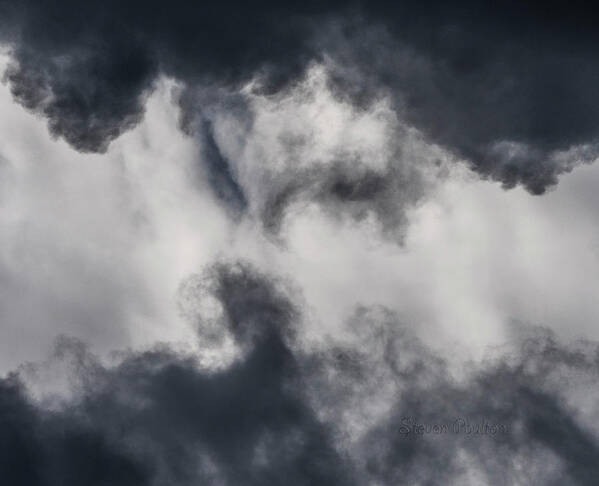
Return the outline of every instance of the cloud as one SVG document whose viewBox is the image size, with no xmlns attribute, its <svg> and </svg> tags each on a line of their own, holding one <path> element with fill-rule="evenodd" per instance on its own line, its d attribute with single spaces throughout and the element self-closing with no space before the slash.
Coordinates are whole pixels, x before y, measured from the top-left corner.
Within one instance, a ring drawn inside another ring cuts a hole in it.
<svg viewBox="0 0 599 486">
<path fill-rule="evenodd" d="M 450 156 L 439 147 L 429 144 L 419 132 L 405 125 L 396 116 L 388 98 L 380 98 L 361 108 L 335 96 L 328 83 L 328 73 L 323 67 L 314 65 L 291 87 L 275 95 L 256 93 L 249 88 L 240 94 L 220 92 L 219 97 L 205 89 L 194 92 L 188 88 L 178 95 L 179 104 L 184 107 L 183 127 L 187 132 L 196 134 L 204 148 L 202 156 L 212 180 L 221 179 L 214 187 L 226 205 L 238 210 L 241 206 L 249 217 L 259 221 L 267 234 L 283 240 L 288 216 L 302 211 L 311 206 L 317 206 L 334 219 L 373 223 L 390 239 L 401 242 L 407 222 L 407 212 L 429 193 L 443 172 Z M 202 110 L 193 111 L 190 107 L 203 106 Z"/>
<path fill-rule="evenodd" d="M 270 85 L 275 86 L 294 76 L 301 68 L 307 56 L 305 38 L 309 27 L 300 19 L 305 8 L 298 6 L 297 13 L 287 17 L 285 9 L 273 3 L 255 7 L 243 4 L 215 4 L 198 8 L 185 2 L 173 4 L 137 2 L 125 6 L 118 2 L 91 2 L 83 6 L 68 1 L 58 3 L 50 9 L 42 3 L 28 2 L 21 4 L 2 2 L 3 19 L 0 34 L 12 48 L 14 62 L 5 74 L 15 98 L 27 108 L 48 117 L 50 132 L 63 138 L 80 151 L 104 152 L 110 142 L 138 123 L 143 115 L 145 100 L 159 72 L 187 83 L 214 82 L 235 86 L 248 81 L 261 69 Z M 286 19 L 282 24 L 279 19 L 282 13 Z"/>
<path fill-rule="evenodd" d="M 550 14 L 535 5 L 517 9 L 512 5 L 476 6 L 467 1 L 452 2 L 451 6 L 439 2 L 390 4 L 386 2 L 327 3 L 265 2 L 251 6 L 233 1 L 193 7 L 184 2 L 152 3 L 87 2 L 84 7 L 65 0 L 49 6 L 41 2 L 14 3 L 5 0 L 0 7 L 4 13 L 0 32 L 14 59 L 5 76 L 16 99 L 29 109 L 47 117 L 50 131 L 81 151 L 104 152 L 112 141 L 141 121 L 146 100 L 160 73 L 193 88 L 209 85 L 236 91 L 253 82 L 260 93 L 277 93 L 296 83 L 315 62 L 329 66 L 336 91 L 358 105 L 383 93 L 390 94 L 398 117 L 459 157 L 467 159 L 474 170 L 509 187 L 520 184 L 536 195 L 557 182 L 557 177 L 581 162 L 590 162 L 597 157 L 598 120 L 595 82 L 599 71 L 594 56 L 598 39 L 592 27 L 593 14 L 580 5 L 552 5 Z M 218 191 L 231 192 L 230 179 L 215 178 Z"/>
<path fill-rule="evenodd" d="M 162 83 L 148 103 L 146 119 L 135 130 L 118 140 L 105 155 L 78 153 L 64 143 L 51 141 L 42 120 L 25 112 L 13 102 L 6 86 L 0 92 L 0 130 L 4 135 L 0 148 L 0 221 L 3 237 L 0 246 L 0 318 L 4 324 L 0 348 L 0 368 L 3 372 L 25 360 L 38 359 L 58 334 L 67 334 L 91 343 L 92 349 L 100 353 L 123 346 L 144 346 L 157 340 L 184 340 L 189 328 L 178 320 L 173 296 L 181 279 L 193 269 L 202 265 L 224 246 L 223 240 L 229 229 L 227 215 L 214 200 L 202 175 L 196 169 L 197 147 L 193 139 L 184 136 L 177 128 L 177 110 L 169 102 L 170 85 Z"/>
<path fill-rule="evenodd" d="M 469 370 L 462 378 L 453 377 L 444 359 L 420 342 L 391 312 L 382 308 L 358 308 L 348 324 L 350 332 L 344 340 L 329 341 L 325 346 L 310 347 L 297 340 L 295 329 L 302 320 L 292 289 L 283 281 L 258 271 L 247 263 L 220 263 L 193 277 L 182 296 L 188 306 L 196 299 L 213 298 L 219 311 L 207 317 L 201 312 L 194 314 L 202 346 L 215 346 L 214 339 L 204 339 L 203 326 L 217 323 L 221 332 L 231 337 L 238 349 L 236 358 L 224 366 L 205 369 L 193 355 L 179 354 L 163 345 L 142 353 L 125 352 L 112 364 L 104 364 L 77 342 L 62 338 L 53 361 L 41 366 L 33 364 L 3 378 L 0 388 L 0 419 L 4 431 L 0 440 L 0 469 L 10 485 L 41 485 L 84 480 L 88 484 L 194 484 L 201 481 L 224 485 L 277 483 L 306 484 L 525 484 L 592 484 L 597 473 L 596 457 L 599 435 L 593 424 L 598 410 L 582 407 L 581 392 L 597 380 L 596 344 L 562 345 L 547 331 L 532 329 L 506 352 Z M 71 364 L 72 394 L 66 398 L 32 398 L 25 384 L 41 380 L 57 360 Z M 432 432 L 434 424 L 452 424 L 443 432 Z"/>
<path fill-rule="evenodd" d="M 434 141 L 466 159 L 481 176 L 500 181 L 507 189 L 522 183 L 531 193 L 541 194 L 575 164 L 593 161 L 597 156 L 598 112 L 594 84 L 599 68 L 593 58 L 598 39 L 590 24 L 596 14 L 579 5 L 552 4 L 548 10 L 534 3 L 522 8 L 509 4 L 479 5 L 465 0 L 451 3 L 431 2 L 378 3 L 363 8 L 361 20 L 345 23 L 333 20 L 331 31 L 337 31 L 338 41 L 330 41 L 336 35 L 328 33 L 331 63 L 335 67 L 338 90 L 360 101 L 386 91 L 393 93 L 397 111 L 407 123 L 416 127 Z M 563 159 L 563 153 L 580 146 L 587 149 Z"/>
<path fill-rule="evenodd" d="M 87 342 L 97 354 L 126 345 L 139 349 L 157 340 L 190 342 L 188 326 L 179 320 L 173 296 L 183 278 L 218 255 L 247 258 L 260 268 L 292 275 L 305 294 L 308 306 L 323 326 L 308 324 L 311 333 L 333 332 L 356 302 L 384 305 L 398 312 L 427 342 L 460 343 L 478 355 L 480 346 L 505 340 L 504 327 L 511 319 L 546 325 L 567 339 L 583 336 L 598 339 L 593 323 L 597 311 L 597 240 L 594 187 L 599 173 L 596 166 L 585 167 L 564 178 L 558 189 L 541 198 L 530 198 L 521 188 L 506 192 L 445 161 L 445 152 L 427 144 L 417 133 L 403 129 L 384 99 L 364 112 L 334 98 L 324 86 L 325 79 L 317 71 L 297 89 L 278 97 L 252 96 L 249 108 L 252 118 L 238 115 L 244 105 L 229 109 L 213 104 L 207 114 L 216 144 L 249 204 L 242 216 L 221 209 L 210 187 L 202 157 L 202 140 L 179 133 L 177 108 L 170 103 L 172 83 L 163 81 L 148 102 L 146 118 L 138 127 L 115 142 L 106 155 L 81 154 L 51 140 L 42 121 L 12 104 L 6 86 L 2 92 L 2 148 L 0 215 L 2 226 L 0 297 L 5 332 L 0 343 L 0 370 L 11 369 L 24 360 L 39 359 L 57 334 L 73 335 Z M 340 178 L 361 184 L 362 173 L 380 181 L 389 190 L 367 194 L 368 198 L 339 204 L 320 190 Z M 260 216 L 281 188 L 297 179 L 300 188 L 282 208 L 281 231 L 285 244 L 264 235 Z M 357 162 L 343 171 L 332 165 L 344 163 L 340 153 Z M 396 161 L 396 178 L 388 177 L 388 162 Z M 394 133 L 402 133 L 401 148 L 395 145 Z M 409 226 L 394 227 L 393 221 L 409 221 Z M 380 228 L 389 233 L 382 242 Z M 290 154 L 289 143 L 298 140 Z"/>
<path fill-rule="evenodd" d="M 0 462 L 4 478 L 12 485 L 56 484 L 62 482 L 84 481 L 88 484 L 196 484 L 199 480 L 216 484 L 260 484 L 290 481 L 294 484 L 352 484 L 343 459 L 333 446 L 327 425 L 320 422 L 302 397 L 301 368 L 292 351 L 292 329 L 296 322 L 294 305 L 283 295 L 275 280 L 269 280 L 246 265 L 216 265 L 207 277 L 210 290 L 222 305 L 222 326 L 244 353 L 242 358 L 220 371 L 200 370 L 193 356 L 181 356 L 168 349 L 158 349 L 141 354 L 129 354 L 115 367 L 105 368 L 77 344 L 67 344 L 61 352 L 76 361 L 82 389 L 76 399 L 50 411 L 35 406 L 27 400 L 15 374 L 2 381 L 0 420 L 7 430 L 3 433 Z"/>
<path fill-rule="evenodd" d="M 506 322 L 543 322 L 561 335 L 589 332 L 596 312 L 595 168 L 584 167 L 541 200 L 517 188 L 507 195 L 498 188 L 521 187 L 541 195 L 560 175 L 597 157 L 596 33 L 578 5 L 555 6 L 549 15 L 529 7 L 482 6 L 464 2 L 389 5 L 388 2 L 218 4 L 0 1 L 0 42 L 9 49 L 5 90 L 31 113 L 18 112 L 2 97 L 2 131 L 6 136 L 0 149 L 0 218 L 4 237 L 0 247 L 1 320 L 8 323 L 2 340 L 3 360 L 28 361 L 49 337 L 66 332 L 100 347 L 98 357 L 76 339 L 61 338 L 48 362 L 25 363 L 0 380 L 0 475 L 12 484 L 593 484 L 597 476 L 597 345 L 589 341 L 566 346 L 548 330 L 517 328 L 511 343 L 497 350 L 468 350 L 483 357 L 470 363 L 447 345 L 496 343 L 513 331 Z M 36 119 L 48 122 L 51 143 Z M 227 263 L 243 256 L 255 263 Z M 294 283 L 272 275 L 293 274 Z M 107 347 L 122 349 L 108 359 Z"/>
</svg>

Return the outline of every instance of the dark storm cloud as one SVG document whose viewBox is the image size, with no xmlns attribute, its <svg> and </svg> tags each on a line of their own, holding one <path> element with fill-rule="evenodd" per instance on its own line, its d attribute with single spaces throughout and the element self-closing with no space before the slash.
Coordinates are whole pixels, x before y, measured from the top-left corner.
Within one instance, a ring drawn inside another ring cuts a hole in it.
<svg viewBox="0 0 599 486">
<path fill-rule="evenodd" d="M 596 13 L 573 4 L 525 5 L 505 3 L 482 4 L 478 2 L 397 2 L 396 7 L 389 9 L 380 29 L 369 29 L 366 22 L 348 23 L 339 29 L 341 33 L 335 57 L 341 66 L 337 83 L 341 92 L 352 92 L 357 99 L 367 98 L 385 88 L 393 94 L 398 109 L 408 122 L 419 128 L 431 139 L 470 161 L 473 168 L 482 175 L 502 182 L 507 188 L 521 183 L 532 193 L 539 194 L 556 182 L 559 174 L 571 169 L 573 163 L 593 160 L 599 153 L 596 146 L 599 129 L 599 67 L 594 54 L 599 44 L 599 39 L 590 19 L 596 19 Z M 592 145 L 592 149 L 583 154 L 574 154 L 570 160 L 563 161 L 562 153 L 578 145 Z M 378 15 L 374 12 L 366 19 L 376 19 Z"/>
<path fill-rule="evenodd" d="M 313 56 L 305 42 L 310 26 L 301 20 L 303 14 L 316 8 L 303 2 L 288 9 L 276 2 L 253 6 L 245 2 L 192 3 L 183 1 L 166 2 L 79 2 L 69 1 L 48 3 L 35 1 L 15 2 L 3 0 L 0 4 L 0 34 L 13 48 L 13 63 L 6 76 L 16 99 L 28 108 L 47 116 L 51 133 L 65 138 L 74 147 L 83 151 L 105 151 L 109 143 L 140 120 L 144 109 L 144 98 L 151 89 L 153 80 L 161 72 L 187 83 L 212 82 L 234 86 L 247 81 L 259 71 L 264 75 L 264 89 L 274 89 L 299 73 L 308 58 Z"/>
<path fill-rule="evenodd" d="M 27 399 L 16 375 L 3 379 L 0 390 L 0 472 L 5 484 L 15 486 L 90 484 L 94 485 L 205 484 L 258 485 L 283 483 L 313 485 L 351 484 L 350 471 L 333 445 L 328 426 L 321 422 L 302 396 L 301 367 L 290 346 L 297 311 L 279 290 L 275 281 L 269 281 L 244 265 L 215 267 L 203 281 L 222 307 L 221 325 L 243 351 L 243 358 L 221 371 L 201 371 L 192 357 L 182 357 L 167 349 L 129 355 L 115 368 L 104 368 L 77 343 L 63 343 L 61 353 L 73 360 L 82 377 L 80 394 L 77 399 L 54 411 L 42 410 Z"/>
<path fill-rule="evenodd" d="M 144 101 L 158 73 L 163 73 L 189 85 L 212 83 L 234 87 L 258 77 L 263 90 L 272 93 L 299 77 L 309 62 L 329 56 L 338 67 L 335 77 L 337 88 L 353 95 L 355 101 L 390 91 L 402 116 L 436 142 L 469 160 L 475 170 L 510 187 L 521 183 L 534 193 L 541 193 L 575 163 L 595 159 L 599 120 L 599 64 L 594 57 L 598 46 L 595 12 L 579 2 L 526 3 L 496 2 L 487 5 L 469 1 L 443 2 L 215 2 L 211 3 L 169 2 L 50 2 L 1 0 L 0 34 L 12 47 L 13 63 L 6 74 L 15 98 L 25 106 L 48 117 L 51 132 L 64 138 L 80 151 L 102 151 L 119 135 L 136 124 L 143 115 Z M 563 152 L 580 145 L 588 148 L 563 159 Z"/>
<path fill-rule="evenodd" d="M 283 282 L 256 272 L 246 264 L 218 264 L 201 276 L 192 277 L 181 287 L 182 306 L 196 325 L 205 345 L 218 345 L 227 334 L 241 351 L 237 359 L 223 368 L 210 371 L 199 367 L 195 358 L 162 347 L 143 353 L 125 353 L 118 364 L 107 367 L 94 358 L 80 343 L 63 340 L 56 353 L 71 363 L 78 379 L 74 397 L 50 408 L 31 399 L 17 372 L 0 381 L 0 472 L 7 485 L 98 484 L 132 485 L 243 484 L 344 485 L 359 484 L 463 484 L 460 473 L 475 469 L 492 484 L 564 484 L 593 485 L 597 474 L 597 431 L 583 425 L 579 411 L 567 402 L 569 395 L 597 379 L 596 349 L 589 346 L 573 349 L 558 344 L 550 334 L 533 333 L 511 357 L 490 361 L 461 381 L 451 378 L 445 362 L 421 343 L 386 310 L 358 309 L 349 326 L 354 332 L 352 340 L 308 351 L 297 341 L 296 328 L 302 317 Z M 497 433 L 476 433 L 416 434 L 406 432 L 406 416 L 428 426 L 458 418 L 477 424 L 482 421 L 504 427 Z M 206 318 L 195 310 L 194 298 L 216 300 L 219 311 Z"/>
<path fill-rule="evenodd" d="M 473 369 L 466 379 L 458 380 L 447 371 L 447 363 L 417 340 L 388 312 L 360 308 L 353 319 L 358 338 L 353 346 L 332 347 L 316 359 L 316 366 L 327 379 L 321 382 L 316 372 L 313 382 L 317 403 L 332 408 L 331 416 L 350 417 L 340 428 L 362 419 L 366 425 L 363 435 L 351 451 L 355 460 L 363 465 L 366 476 L 381 484 L 470 484 L 464 477 L 479 478 L 473 484 L 510 485 L 515 484 L 594 484 L 598 473 L 599 441 L 593 418 L 583 424 L 580 412 L 572 404 L 572 397 L 584 393 L 584 388 L 597 380 L 597 346 L 567 347 L 557 343 L 551 334 L 538 330 L 522 340 L 517 350 Z M 379 405 L 390 407 L 378 422 L 363 416 L 363 412 L 377 400 Z"/>
</svg>

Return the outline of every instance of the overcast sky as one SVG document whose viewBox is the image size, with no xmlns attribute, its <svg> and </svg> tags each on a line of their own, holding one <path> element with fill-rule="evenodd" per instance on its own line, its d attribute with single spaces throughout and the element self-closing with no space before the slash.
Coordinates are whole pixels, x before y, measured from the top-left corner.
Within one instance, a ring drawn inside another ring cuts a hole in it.
<svg viewBox="0 0 599 486">
<path fill-rule="evenodd" d="M 51 9 L 43 3 L 0 0 L 0 210 L 0 482 L 11 486 L 140 485 L 485 485 L 596 484 L 599 451 L 599 327 L 599 163 L 599 65 L 594 58 L 599 42 L 588 13 L 574 5 L 543 14 L 535 6 L 486 8 L 463 1 L 431 5 L 327 2 L 201 5 L 91 2 L 84 7 L 62 0 Z"/>
</svg>

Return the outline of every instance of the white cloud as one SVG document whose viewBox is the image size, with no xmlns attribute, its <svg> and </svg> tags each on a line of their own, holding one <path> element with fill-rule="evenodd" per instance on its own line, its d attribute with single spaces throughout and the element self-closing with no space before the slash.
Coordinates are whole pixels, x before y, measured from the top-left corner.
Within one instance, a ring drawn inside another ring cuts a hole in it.
<svg viewBox="0 0 599 486">
<path fill-rule="evenodd" d="M 0 314 L 3 324 L 0 368 L 8 369 L 23 361 L 44 355 L 54 337 L 63 332 L 87 340 L 100 352 L 125 346 L 146 346 L 158 340 L 193 341 L 191 329 L 177 314 L 176 292 L 181 279 L 219 257 L 246 257 L 263 268 L 293 277 L 311 309 L 312 333 L 338 332 L 343 320 L 357 303 L 386 305 L 395 310 L 426 339 L 437 344 L 452 343 L 475 351 L 485 344 L 501 342 L 512 319 L 550 326 L 565 336 L 599 338 L 594 321 L 599 312 L 599 227 L 596 220 L 598 167 L 586 165 L 563 177 L 557 189 L 539 198 L 519 189 L 504 191 L 496 184 L 479 180 L 459 164 L 409 213 L 411 221 L 404 246 L 380 238 L 376 225 L 337 220 L 310 204 L 295 211 L 288 222 L 287 248 L 274 244 L 250 217 L 235 225 L 208 190 L 200 165 L 197 142 L 177 130 L 177 111 L 170 98 L 171 83 L 164 81 L 150 99 L 144 122 L 112 145 L 107 155 L 84 155 L 49 137 L 43 120 L 27 113 L 12 101 L 6 85 L 0 88 Z M 216 139 L 234 164 L 243 187 L 254 200 L 261 198 L 266 182 L 260 170 L 277 168 L 277 164 L 326 164 L 338 156 L 357 152 L 377 170 L 384 166 L 395 129 L 402 127 L 382 101 L 363 113 L 334 98 L 327 90 L 320 71 L 316 70 L 304 85 L 284 99 L 251 98 L 256 123 L 240 140 L 239 126 L 222 113 L 216 115 Z M 414 166 L 444 155 L 441 150 L 410 138 L 411 147 L 403 147 Z M 294 155 L 284 151 L 293 137 L 309 141 Z"/>
</svg>

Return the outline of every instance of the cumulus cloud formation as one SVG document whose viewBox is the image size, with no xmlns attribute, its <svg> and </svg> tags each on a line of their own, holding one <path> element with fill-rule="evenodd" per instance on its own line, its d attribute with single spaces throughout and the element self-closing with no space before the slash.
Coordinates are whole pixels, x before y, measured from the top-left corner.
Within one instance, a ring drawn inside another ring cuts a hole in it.
<svg viewBox="0 0 599 486">
<path fill-rule="evenodd" d="M 0 0 L 0 323 L 0 482 L 9 486 L 192 485 L 593 485 L 599 473 L 598 386 L 599 234 L 596 217 L 599 111 L 596 14 L 579 2 L 517 5 L 507 2 L 323 2 L 156 2 Z"/>
<path fill-rule="evenodd" d="M 194 5 L 186 3 L 88 2 L 84 6 L 67 1 L 53 3 L 4 1 L 1 5 L 2 23 L 1 36 L 11 49 L 13 61 L 5 75 L 15 98 L 26 107 L 47 117 L 50 131 L 82 151 L 104 152 L 110 142 L 137 124 L 143 115 L 145 102 L 159 74 L 173 77 L 188 86 L 217 85 L 236 90 L 254 80 L 261 92 L 275 93 L 295 83 L 312 63 L 329 64 L 339 96 L 349 96 L 356 104 L 388 92 L 400 117 L 460 157 L 465 157 L 479 174 L 502 182 L 508 188 L 520 183 L 537 195 L 556 182 L 557 176 L 581 161 L 591 161 L 597 156 L 597 96 L 595 87 L 599 68 L 593 57 L 598 43 L 592 27 L 595 13 L 577 3 L 517 6 L 507 2 L 486 6 L 467 1 L 446 2 L 262 2 L 251 5 L 240 2 Z"/>
<path fill-rule="evenodd" d="M 598 432 L 595 426 L 597 407 L 576 413 L 574 407 L 584 388 L 597 382 L 596 344 L 567 347 L 539 329 L 522 338 L 510 356 L 470 370 L 465 379 L 452 378 L 444 362 L 412 335 L 389 310 L 359 308 L 349 323 L 350 338 L 323 348 L 305 348 L 295 334 L 302 315 L 284 283 L 243 263 L 218 263 L 196 279 L 202 281 L 183 292 L 187 307 L 193 307 L 191 299 L 213 298 L 219 309 L 210 316 L 192 312 L 203 345 L 214 346 L 215 339 L 205 339 L 201 328 L 217 318 L 221 333 L 228 335 L 239 350 L 231 363 L 211 369 L 201 367 L 195 358 L 161 346 L 143 353 L 126 353 L 114 363 L 106 366 L 77 342 L 61 341 L 54 359 L 70 363 L 73 389 L 69 399 L 31 397 L 24 382 L 42 378 L 49 366 L 30 365 L 2 380 L 0 391 L 0 421 L 2 428 L 0 463 L 3 478 L 11 485 L 76 484 L 196 484 L 199 480 L 211 484 L 406 484 L 594 484 L 597 472 Z"/>
</svg>

